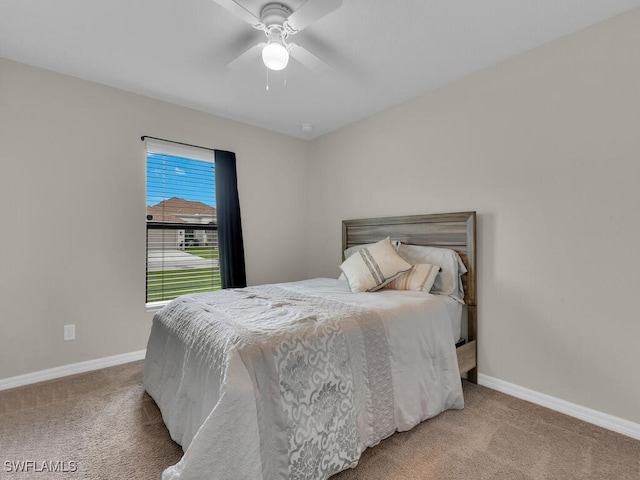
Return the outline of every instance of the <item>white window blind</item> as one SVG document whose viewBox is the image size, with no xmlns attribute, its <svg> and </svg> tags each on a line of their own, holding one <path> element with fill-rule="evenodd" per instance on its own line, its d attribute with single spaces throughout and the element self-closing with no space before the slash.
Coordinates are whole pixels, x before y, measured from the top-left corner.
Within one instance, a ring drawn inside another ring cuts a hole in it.
<svg viewBox="0 0 640 480">
<path fill-rule="evenodd" d="M 221 288 L 218 254 L 214 151 L 151 139 L 145 137 L 147 170 L 146 195 L 146 226 L 147 232 L 146 255 L 146 306 L 159 305 L 184 294 L 212 291 Z"/>
</svg>

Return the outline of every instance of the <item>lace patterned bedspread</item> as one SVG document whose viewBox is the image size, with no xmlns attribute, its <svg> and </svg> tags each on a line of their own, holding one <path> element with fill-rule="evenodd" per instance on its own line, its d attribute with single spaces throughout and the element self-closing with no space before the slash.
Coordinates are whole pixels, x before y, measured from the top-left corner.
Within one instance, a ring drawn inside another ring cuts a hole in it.
<svg viewBox="0 0 640 480">
<path fill-rule="evenodd" d="M 159 406 L 171 435 L 186 450 L 182 460 L 164 472 L 163 479 L 324 479 L 356 464 L 363 450 L 390 435 L 397 429 L 392 358 L 383 315 L 363 306 L 304 294 L 275 284 L 180 297 L 155 314 L 145 362 L 144 385 Z M 461 408 L 461 396 L 451 396 L 440 409 Z"/>
</svg>

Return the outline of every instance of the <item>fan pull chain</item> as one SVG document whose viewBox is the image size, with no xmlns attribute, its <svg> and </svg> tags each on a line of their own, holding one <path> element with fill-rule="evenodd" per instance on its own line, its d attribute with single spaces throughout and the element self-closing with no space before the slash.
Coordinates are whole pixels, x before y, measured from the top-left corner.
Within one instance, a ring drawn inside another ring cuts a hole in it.
<svg viewBox="0 0 640 480">
<path fill-rule="evenodd" d="M 269 68 L 267 68 L 266 71 L 266 91 L 270 91 L 269 84 Z M 287 70 L 285 67 L 284 72 L 284 77 L 283 84 L 285 88 L 287 84 Z"/>
</svg>

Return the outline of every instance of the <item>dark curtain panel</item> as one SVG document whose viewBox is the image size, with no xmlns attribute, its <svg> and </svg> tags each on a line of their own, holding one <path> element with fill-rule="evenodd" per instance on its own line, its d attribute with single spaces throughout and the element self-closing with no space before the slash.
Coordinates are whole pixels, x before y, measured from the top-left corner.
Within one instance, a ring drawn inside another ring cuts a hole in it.
<svg viewBox="0 0 640 480">
<path fill-rule="evenodd" d="M 237 288 L 246 287 L 246 278 L 241 218 L 237 184 L 236 162 L 235 153 L 215 150 L 215 173 L 219 256 L 222 288 Z"/>
</svg>

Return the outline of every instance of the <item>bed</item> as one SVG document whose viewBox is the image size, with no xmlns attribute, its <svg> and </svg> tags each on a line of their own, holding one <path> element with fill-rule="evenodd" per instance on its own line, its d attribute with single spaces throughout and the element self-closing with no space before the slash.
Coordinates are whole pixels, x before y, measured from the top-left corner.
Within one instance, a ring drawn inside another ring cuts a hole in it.
<svg viewBox="0 0 640 480">
<path fill-rule="evenodd" d="M 180 297 L 155 314 L 144 366 L 144 385 L 159 407 L 172 438 L 182 446 L 185 453 L 180 462 L 164 471 L 163 480 L 242 479 L 325 479 L 338 472 L 355 466 L 363 450 L 396 432 L 407 430 L 445 410 L 463 408 L 460 374 L 476 379 L 475 212 L 349 220 L 343 221 L 343 250 L 389 238 L 398 245 L 443 247 L 457 252 L 467 271 L 460 279 L 464 288 L 464 298 L 411 291 L 352 292 L 348 280 L 323 278 Z M 463 329 L 467 338 L 459 342 Z M 466 329 L 460 324 L 465 317 Z"/>
</svg>

